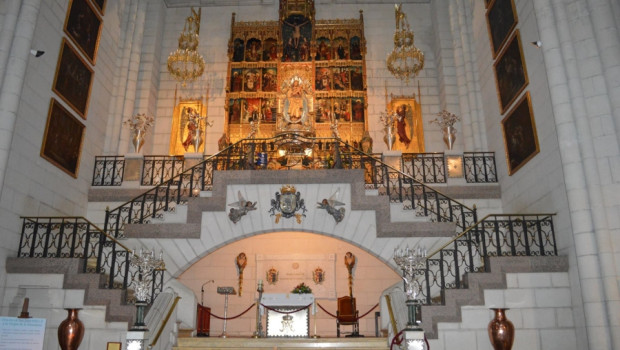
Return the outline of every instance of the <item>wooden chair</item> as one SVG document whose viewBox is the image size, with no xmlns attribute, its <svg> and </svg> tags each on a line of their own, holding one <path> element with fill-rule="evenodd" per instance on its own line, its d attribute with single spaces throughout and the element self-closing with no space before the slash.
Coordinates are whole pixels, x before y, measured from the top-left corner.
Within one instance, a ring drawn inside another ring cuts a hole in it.
<svg viewBox="0 0 620 350">
<path fill-rule="evenodd" d="M 337 315 L 336 319 L 337 323 L 337 337 L 340 337 L 340 325 L 349 325 L 353 326 L 352 334 L 351 332 L 350 337 L 355 337 L 359 336 L 359 329 L 358 312 L 356 308 L 356 301 L 354 297 L 346 296 L 338 298 L 337 305 Z"/>
</svg>

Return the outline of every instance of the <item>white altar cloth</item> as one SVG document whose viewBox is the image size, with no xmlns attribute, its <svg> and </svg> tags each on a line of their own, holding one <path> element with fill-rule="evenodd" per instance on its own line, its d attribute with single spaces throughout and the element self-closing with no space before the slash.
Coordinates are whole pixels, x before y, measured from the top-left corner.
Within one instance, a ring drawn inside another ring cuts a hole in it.
<svg viewBox="0 0 620 350">
<path fill-rule="evenodd" d="M 268 294 L 263 294 L 261 303 L 272 310 L 267 309 L 266 317 L 267 321 L 266 332 L 267 337 L 309 337 L 309 310 L 313 310 L 314 304 L 314 296 L 310 294 L 276 293 L 270 293 Z M 311 307 L 292 313 L 287 313 L 307 306 Z"/>
<path fill-rule="evenodd" d="M 265 293 L 262 297 L 262 304 L 269 307 L 278 306 L 300 306 L 298 307 L 306 306 L 314 303 L 314 295 L 309 293 L 307 294 L 281 293 Z"/>
</svg>

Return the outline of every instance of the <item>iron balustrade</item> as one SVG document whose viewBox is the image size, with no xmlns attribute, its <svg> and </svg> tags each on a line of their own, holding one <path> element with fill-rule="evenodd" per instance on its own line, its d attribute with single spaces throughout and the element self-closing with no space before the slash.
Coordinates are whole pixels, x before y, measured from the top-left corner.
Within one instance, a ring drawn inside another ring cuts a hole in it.
<svg viewBox="0 0 620 350">
<path fill-rule="evenodd" d="M 184 162 L 184 156 L 165 156 L 144 156 L 143 163 L 143 167 L 141 185 L 146 186 L 153 186 L 164 182 L 183 172 Z"/>
<path fill-rule="evenodd" d="M 463 277 L 465 273 L 489 272 L 488 258 L 495 256 L 557 256 L 557 248 L 552 218 L 553 214 L 499 214 L 487 216 L 464 231 L 442 247 L 428 256 L 425 269 L 416 271 L 422 296 L 421 301 L 426 304 L 443 304 L 444 290 L 464 288 Z"/>
<path fill-rule="evenodd" d="M 417 181 L 423 183 L 446 183 L 447 180 L 444 153 L 402 153 L 402 171 L 413 178 Z"/>
<path fill-rule="evenodd" d="M 81 272 L 101 274 L 106 276 L 103 288 L 127 290 L 133 280 L 140 278 L 140 272 L 138 268 L 130 264 L 132 252 L 121 243 L 105 234 L 101 229 L 83 217 L 22 217 L 22 229 L 18 254 L 18 258 L 77 258 L 82 260 Z M 163 270 L 154 270 L 152 276 L 151 293 L 149 303 L 163 290 Z M 134 299 L 127 293 L 126 303 L 135 303 Z"/>
<path fill-rule="evenodd" d="M 402 155 L 401 166 L 402 172 L 410 176 L 420 183 L 433 184 L 447 183 L 446 161 L 443 153 L 406 153 Z M 254 140 L 254 152 L 264 154 L 268 160 L 268 164 L 258 165 L 258 159 L 253 159 L 251 163 L 242 164 L 247 158 L 238 145 L 226 153 L 225 157 L 219 155 L 215 158 L 218 162 L 216 169 L 221 170 L 256 169 L 276 168 L 284 166 L 277 161 L 283 159 L 278 153 L 276 142 L 265 139 Z M 184 156 L 144 156 L 143 161 L 141 185 L 146 186 L 154 186 L 160 184 L 181 173 L 184 168 Z M 468 183 L 497 183 L 497 176 L 494 152 L 465 152 L 463 156 L 464 177 Z M 97 156 L 95 162 L 92 186 L 120 186 L 122 182 L 124 169 L 124 156 Z M 315 168 L 332 168 L 337 167 L 330 153 L 332 145 L 331 139 L 318 139 L 314 145 L 318 154 L 312 162 Z M 366 176 L 367 185 L 374 185 L 374 176 Z M 371 154 L 372 158 L 380 160 L 382 154 Z M 348 161 L 357 161 L 356 157 L 352 154 Z M 212 156 L 204 156 L 203 160 L 211 159 Z M 369 160 L 365 165 L 374 161 L 364 158 Z M 344 163 L 342 167 L 349 168 Z"/>
<path fill-rule="evenodd" d="M 214 171 L 265 169 L 300 167 L 311 169 L 335 168 L 340 169 L 363 169 L 367 189 L 376 189 L 380 194 L 388 196 L 393 203 L 402 203 L 405 208 L 413 210 L 414 214 L 428 216 L 432 221 L 445 222 L 453 222 L 463 230 L 476 221 L 476 211 L 444 195 L 409 176 L 389 166 L 373 155 L 365 153 L 338 139 L 328 138 L 310 138 L 292 134 L 286 134 L 266 139 L 243 139 L 214 155 L 208 156 L 201 162 L 114 209 L 106 211 L 104 231 L 113 237 L 118 238 L 124 237 L 125 225 L 149 223 L 153 219 L 162 217 L 165 211 L 175 211 L 177 205 L 186 204 L 189 198 L 199 196 L 201 191 L 212 191 Z"/>
<path fill-rule="evenodd" d="M 95 159 L 92 186 L 119 186 L 122 184 L 124 172 L 124 156 L 96 156 Z"/>
<path fill-rule="evenodd" d="M 464 175 L 467 183 L 494 183 L 498 182 L 496 167 L 495 156 L 494 152 L 464 152 L 463 157 L 463 165 Z"/>
</svg>

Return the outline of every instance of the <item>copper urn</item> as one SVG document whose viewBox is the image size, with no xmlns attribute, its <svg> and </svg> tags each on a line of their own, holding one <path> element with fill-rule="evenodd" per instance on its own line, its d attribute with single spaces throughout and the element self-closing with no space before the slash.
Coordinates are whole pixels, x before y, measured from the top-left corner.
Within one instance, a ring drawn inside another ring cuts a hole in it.
<svg viewBox="0 0 620 350">
<path fill-rule="evenodd" d="M 66 319 L 61 322 L 58 328 L 58 338 L 59 344 L 62 350 L 77 350 L 84 336 L 84 325 L 81 320 L 78 319 L 78 311 L 81 309 L 73 308 L 67 308 L 68 314 Z"/>
<path fill-rule="evenodd" d="M 506 308 L 490 308 L 495 312 L 495 316 L 488 325 L 488 331 L 491 343 L 494 350 L 511 350 L 514 339 L 514 326 L 511 321 L 507 319 L 505 314 Z"/>
</svg>

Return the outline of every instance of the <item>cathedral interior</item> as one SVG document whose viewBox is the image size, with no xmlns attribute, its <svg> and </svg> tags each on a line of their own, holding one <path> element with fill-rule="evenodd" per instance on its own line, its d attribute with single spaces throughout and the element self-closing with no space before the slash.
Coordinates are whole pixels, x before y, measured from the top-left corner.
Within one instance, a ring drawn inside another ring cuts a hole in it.
<svg viewBox="0 0 620 350">
<path fill-rule="evenodd" d="M 28 344 L 27 349 L 213 349 L 221 348 L 464 349 L 583 349 L 620 349 L 620 137 L 620 5 L 615 0 L 406 0 L 395 3 L 375 0 L 9 0 L 0 2 L 0 320 L 0 344 Z M 506 331 L 494 332 L 492 325 L 499 321 Z"/>
</svg>

